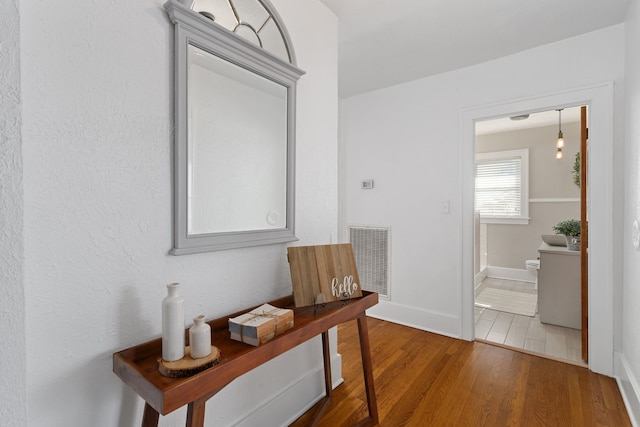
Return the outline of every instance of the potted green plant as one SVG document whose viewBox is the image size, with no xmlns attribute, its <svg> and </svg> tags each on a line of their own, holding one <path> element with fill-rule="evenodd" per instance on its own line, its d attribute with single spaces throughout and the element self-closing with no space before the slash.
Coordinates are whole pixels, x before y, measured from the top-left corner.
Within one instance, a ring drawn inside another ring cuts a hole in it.
<svg viewBox="0 0 640 427">
<path fill-rule="evenodd" d="M 580 245 L 581 225 L 580 220 L 571 219 L 561 221 L 553 227 L 554 232 L 557 234 L 565 235 L 567 243 L 567 249 L 576 251 L 580 249 Z"/>
</svg>

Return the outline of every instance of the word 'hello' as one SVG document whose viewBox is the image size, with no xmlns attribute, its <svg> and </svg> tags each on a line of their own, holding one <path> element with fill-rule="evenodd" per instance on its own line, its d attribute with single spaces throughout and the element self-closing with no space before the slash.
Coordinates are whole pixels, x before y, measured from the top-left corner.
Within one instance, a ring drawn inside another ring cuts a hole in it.
<svg viewBox="0 0 640 427">
<path fill-rule="evenodd" d="M 354 282 L 353 276 L 345 276 L 342 283 L 339 283 L 337 278 L 333 278 L 331 285 L 332 295 L 336 297 L 340 297 L 344 296 L 348 294 L 350 296 L 354 294 L 358 288 L 358 284 Z"/>
</svg>

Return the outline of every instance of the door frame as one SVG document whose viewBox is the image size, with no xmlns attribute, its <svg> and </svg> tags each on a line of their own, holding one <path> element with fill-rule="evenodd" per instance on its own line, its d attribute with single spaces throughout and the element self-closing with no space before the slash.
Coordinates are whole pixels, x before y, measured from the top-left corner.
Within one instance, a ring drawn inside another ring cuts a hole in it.
<svg viewBox="0 0 640 427">
<path fill-rule="evenodd" d="M 466 109 L 460 112 L 460 141 L 462 197 L 460 222 L 461 236 L 461 270 L 459 280 L 461 299 L 461 338 L 471 341 L 475 339 L 473 254 L 474 244 L 474 177 L 475 141 L 475 122 L 517 114 L 523 114 L 578 105 L 587 105 L 589 117 L 590 160 L 588 169 L 589 231 L 590 244 L 588 265 L 589 277 L 589 292 L 588 311 L 590 316 L 589 339 L 589 370 L 612 377 L 614 356 L 613 341 L 614 307 L 613 300 L 614 284 L 613 235 L 613 101 L 614 88 L 612 82 L 597 85 Z"/>
</svg>

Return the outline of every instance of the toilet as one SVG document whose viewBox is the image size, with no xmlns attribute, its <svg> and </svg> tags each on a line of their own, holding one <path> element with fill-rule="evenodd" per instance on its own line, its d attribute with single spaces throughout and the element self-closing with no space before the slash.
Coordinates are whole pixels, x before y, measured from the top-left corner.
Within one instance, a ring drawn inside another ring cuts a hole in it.
<svg viewBox="0 0 640 427">
<path fill-rule="evenodd" d="M 526 270 L 530 272 L 535 278 L 535 287 L 536 291 L 538 289 L 538 285 L 537 281 L 539 266 L 540 268 L 540 261 L 539 259 L 536 259 L 532 260 L 526 260 L 525 264 L 526 266 Z"/>
</svg>

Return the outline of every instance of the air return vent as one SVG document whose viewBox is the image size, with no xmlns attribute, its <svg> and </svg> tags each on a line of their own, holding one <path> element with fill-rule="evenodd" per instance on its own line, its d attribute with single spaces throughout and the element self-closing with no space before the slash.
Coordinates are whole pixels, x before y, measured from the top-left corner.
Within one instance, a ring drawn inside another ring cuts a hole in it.
<svg viewBox="0 0 640 427">
<path fill-rule="evenodd" d="M 390 293 L 389 286 L 390 232 L 390 228 L 374 227 L 349 227 L 350 242 L 352 243 L 354 254 L 362 289 L 376 292 L 382 297 L 389 297 Z"/>
</svg>

